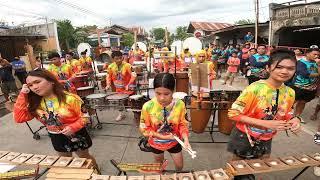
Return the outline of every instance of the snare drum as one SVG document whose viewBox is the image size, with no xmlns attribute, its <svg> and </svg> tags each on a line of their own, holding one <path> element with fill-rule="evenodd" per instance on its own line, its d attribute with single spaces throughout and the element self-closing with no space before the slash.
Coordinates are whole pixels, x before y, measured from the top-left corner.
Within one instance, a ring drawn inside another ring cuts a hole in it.
<svg viewBox="0 0 320 180">
<path fill-rule="evenodd" d="M 87 82 L 88 76 L 86 75 L 79 75 L 75 76 L 72 80 L 72 84 L 77 88 L 84 87 L 88 86 L 88 80 Z"/>
<path fill-rule="evenodd" d="M 115 109 L 119 109 L 120 107 L 124 107 L 127 103 L 127 101 L 129 96 L 128 94 L 116 93 L 117 94 L 108 95 L 106 98 L 108 105 L 109 105 Z"/>
<path fill-rule="evenodd" d="M 87 96 L 86 95 L 86 99 L 90 108 L 94 109 L 98 109 L 99 107 L 97 106 L 104 105 L 106 104 L 106 98 L 107 94 L 91 94 Z"/>
<path fill-rule="evenodd" d="M 101 83 L 101 87 L 104 88 L 106 87 L 106 77 L 108 73 L 99 73 L 97 74 L 96 75 L 97 82 L 98 81 L 102 82 Z"/>
<path fill-rule="evenodd" d="M 128 102 L 130 107 L 134 114 L 134 119 L 135 119 L 137 123 L 137 125 L 140 120 L 141 112 L 141 110 L 145 102 L 146 103 L 148 100 L 148 98 L 142 95 L 133 95 L 129 97 L 129 102 Z"/>
<path fill-rule="evenodd" d="M 192 131 L 196 133 L 203 133 L 205 130 L 209 121 L 211 114 L 212 103 L 208 102 L 201 102 L 197 101 L 197 94 L 193 93 L 193 95 L 191 99 L 191 108 L 190 112 L 191 118 Z M 202 99 L 204 101 L 210 101 L 209 95 L 208 93 L 204 93 Z"/>
<path fill-rule="evenodd" d="M 143 66 L 142 66 L 136 65 L 138 66 L 133 66 L 134 72 L 137 74 L 142 74 L 143 72 Z"/>
<path fill-rule="evenodd" d="M 83 87 L 77 88 L 77 94 L 82 98 L 83 98 L 89 95 L 94 93 L 94 87 L 92 86 L 86 86 L 88 87 Z"/>
</svg>

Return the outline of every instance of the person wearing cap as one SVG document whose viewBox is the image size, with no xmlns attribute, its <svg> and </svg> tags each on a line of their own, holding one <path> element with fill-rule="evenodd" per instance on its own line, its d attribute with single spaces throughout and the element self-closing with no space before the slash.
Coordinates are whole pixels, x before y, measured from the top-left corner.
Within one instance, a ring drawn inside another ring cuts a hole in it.
<svg viewBox="0 0 320 180">
<path fill-rule="evenodd" d="M 201 50 L 196 53 L 196 61 L 195 63 L 199 64 L 203 63 L 208 64 L 209 70 L 209 78 L 210 84 L 210 88 L 211 90 L 213 86 L 212 82 L 216 77 L 216 72 L 214 70 L 215 68 L 213 62 L 206 60 L 206 56 L 207 54 L 205 50 Z"/>
<path fill-rule="evenodd" d="M 72 83 L 74 72 L 73 74 L 72 68 L 71 66 L 65 63 L 61 63 L 61 59 L 60 55 L 56 52 L 54 52 L 48 55 L 48 59 L 53 63 L 48 66 L 48 71 L 52 73 L 59 81 L 59 82 L 63 84 L 65 89 L 71 92 L 76 92 L 75 88 L 72 84 L 71 81 Z"/>
<path fill-rule="evenodd" d="M 86 50 L 80 53 L 81 54 L 81 58 L 79 59 L 81 68 L 81 71 L 92 71 L 92 61 L 91 57 L 87 56 L 87 48 Z"/>
</svg>

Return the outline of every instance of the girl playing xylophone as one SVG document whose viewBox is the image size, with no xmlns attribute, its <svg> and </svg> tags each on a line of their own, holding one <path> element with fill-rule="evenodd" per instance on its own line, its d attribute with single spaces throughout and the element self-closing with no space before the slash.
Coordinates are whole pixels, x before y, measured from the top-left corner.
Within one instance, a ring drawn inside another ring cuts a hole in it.
<svg viewBox="0 0 320 180">
<path fill-rule="evenodd" d="M 38 69 L 30 72 L 29 73 L 26 80 L 26 84 L 24 84 L 20 93 L 14 106 L 14 118 L 17 123 L 23 123 L 31 120 L 35 118 L 45 125 L 48 131 L 53 146 L 60 156 L 72 156 L 72 152 L 75 152 L 79 157 L 84 158 L 92 159 L 93 165 L 98 169 L 95 159 L 92 155 L 89 154 L 89 149 L 92 145 L 91 139 L 85 127 L 87 121 L 82 117 L 81 106 L 83 102 L 77 95 L 64 91 L 62 86 L 58 81 L 55 76 L 48 71 L 43 69 Z"/>
<path fill-rule="evenodd" d="M 288 50 L 278 49 L 271 53 L 270 58 L 267 63 L 266 69 L 270 75 L 268 79 L 255 82 L 250 85 L 245 89 L 234 103 L 229 111 L 228 115 L 230 119 L 236 122 L 236 125 L 233 129 L 230 136 L 230 140 L 228 144 L 228 151 L 234 154 L 234 159 L 252 159 L 264 157 L 268 157 L 271 152 L 271 144 L 273 136 L 279 131 L 289 131 L 296 133 L 300 131 L 300 118 L 293 116 L 292 106 L 294 105 L 295 94 L 294 90 L 283 84 L 287 81 L 292 78 L 296 70 L 296 65 L 297 61 L 293 52 Z"/>
<path fill-rule="evenodd" d="M 168 151 L 173 159 L 175 166 L 176 170 L 179 171 L 183 169 L 183 164 L 182 147 L 174 138 L 174 135 L 184 140 L 185 147 L 191 149 L 188 138 L 189 133 L 188 130 L 188 124 L 185 118 L 186 110 L 185 105 L 183 101 L 179 99 L 173 99 L 172 95 L 173 95 L 175 84 L 175 80 L 173 75 L 168 73 L 161 73 L 156 75 L 154 81 L 155 95 L 156 97 L 147 102 L 143 105 L 140 122 L 140 130 L 144 136 L 148 138 L 148 142 L 154 155 L 155 161 L 158 163 L 162 163 L 164 160 L 164 151 Z"/>
</svg>

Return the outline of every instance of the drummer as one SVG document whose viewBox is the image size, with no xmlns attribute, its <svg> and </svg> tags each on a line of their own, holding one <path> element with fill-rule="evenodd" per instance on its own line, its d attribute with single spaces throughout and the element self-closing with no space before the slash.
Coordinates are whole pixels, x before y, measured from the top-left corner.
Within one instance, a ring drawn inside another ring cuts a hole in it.
<svg viewBox="0 0 320 180">
<path fill-rule="evenodd" d="M 279 49 L 272 52 L 266 68 L 270 75 L 268 79 L 255 82 L 250 85 L 246 88 L 232 105 L 231 109 L 229 109 L 228 115 L 229 119 L 234 120 L 236 124 L 231 133 L 228 145 L 228 151 L 233 154 L 233 159 L 240 159 L 267 158 L 271 155 L 272 140 L 278 131 L 279 132 L 289 131 L 295 134 L 299 132 L 301 128 L 300 122 L 301 118 L 293 116 L 292 108 L 294 103 L 295 94 L 294 90 L 284 84 L 287 81 L 295 75 L 297 61 L 294 52 L 284 49 Z"/>
<path fill-rule="evenodd" d="M 65 89 L 71 92 L 75 92 L 75 89 L 71 82 L 72 82 L 74 73 L 73 74 L 72 68 L 70 65 L 63 63 L 61 63 L 61 59 L 59 54 L 56 52 L 54 52 L 48 55 L 48 59 L 53 63 L 49 65 L 48 70 L 49 71 L 58 79 L 60 83 L 64 84 Z"/>
<path fill-rule="evenodd" d="M 135 91 L 136 85 L 135 78 L 136 80 L 136 74 L 131 71 L 131 66 L 130 64 L 123 61 L 122 52 L 120 51 L 113 51 L 111 56 L 114 62 L 108 66 L 108 75 L 106 79 L 107 83 L 106 88 L 107 91 L 113 84 L 117 93 L 122 93 L 130 95 L 133 95 Z M 125 118 L 125 115 L 121 112 L 125 109 L 122 109 L 115 121 L 119 121 Z"/>
<path fill-rule="evenodd" d="M 181 171 L 183 167 L 183 157 L 181 152 L 182 148 L 180 144 L 174 139 L 173 135 L 174 135 L 184 140 L 184 144 L 186 148 L 191 148 L 189 142 L 189 138 L 188 123 L 185 118 L 186 110 L 185 105 L 183 101 L 179 99 L 173 99 L 173 94 L 175 87 L 175 79 L 173 75 L 168 73 L 160 73 L 155 76 L 154 82 L 155 94 L 155 98 L 149 101 L 144 104 L 142 109 L 140 123 L 140 130 L 143 135 L 148 138 L 148 142 L 151 147 L 151 151 L 154 155 L 155 162 L 159 163 L 163 163 L 164 159 L 164 151 L 168 151 L 172 158 L 175 165 L 175 169 L 178 171 Z"/>
<path fill-rule="evenodd" d="M 80 53 L 81 54 L 81 58 L 79 59 L 81 68 L 81 71 L 90 71 L 91 73 L 92 69 L 92 62 L 93 62 L 91 58 L 92 57 L 87 56 L 87 50 L 88 52 L 87 48 L 86 50 Z"/>
<path fill-rule="evenodd" d="M 71 52 L 67 52 L 65 56 L 66 60 L 66 63 L 72 67 L 73 74 L 74 72 L 75 74 L 80 72 L 81 68 L 80 61 L 76 59 L 73 58 L 73 53 Z"/>
<path fill-rule="evenodd" d="M 79 157 L 84 158 L 92 159 L 94 167 L 98 170 L 98 167 L 95 158 L 89 153 L 89 149 L 92 145 L 92 141 L 86 129 L 87 119 L 82 118 L 81 105 L 83 103 L 79 96 L 68 92 L 64 91 L 61 84 L 57 80 L 49 71 L 42 69 L 38 69 L 36 70 L 30 71 L 26 79 L 26 84 L 23 85 L 20 93 L 14 106 L 13 114 L 15 122 L 22 123 L 30 121 L 35 118 L 46 126 L 54 149 L 58 154 L 60 156 L 64 156 L 71 157 L 73 152 L 77 154 Z"/>
<path fill-rule="evenodd" d="M 214 71 L 215 67 L 213 62 L 205 59 L 207 59 L 207 52 L 205 50 L 201 50 L 197 52 L 196 57 L 196 62 L 194 62 L 199 64 L 202 63 L 208 64 L 209 68 L 209 76 L 210 84 L 210 88 L 211 90 L 213 86 L 212 82 L 216 77 L 216 72 Z"/>
</svg>

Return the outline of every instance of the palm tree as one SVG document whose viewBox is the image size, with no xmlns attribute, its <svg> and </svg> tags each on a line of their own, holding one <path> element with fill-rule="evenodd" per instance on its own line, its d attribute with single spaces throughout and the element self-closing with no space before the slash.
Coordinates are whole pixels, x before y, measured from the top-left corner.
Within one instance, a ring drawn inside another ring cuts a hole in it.
<svg viewBox="0 0 320 180">
<path fill-rule="evenodd" d="M 57 28 L 59 41 L 62 48 L 63 49 L 69 50 L 70 49 L 70 45 L 74 40 L 74 32 L 75 30 L 71 23 L 71 21 L 67 19 L 63 20 L 57 20 Z"/>
</svg>

